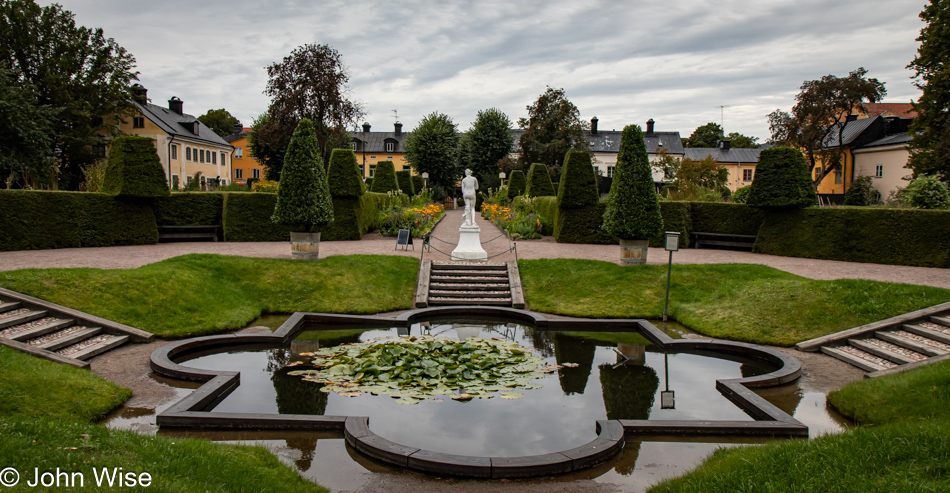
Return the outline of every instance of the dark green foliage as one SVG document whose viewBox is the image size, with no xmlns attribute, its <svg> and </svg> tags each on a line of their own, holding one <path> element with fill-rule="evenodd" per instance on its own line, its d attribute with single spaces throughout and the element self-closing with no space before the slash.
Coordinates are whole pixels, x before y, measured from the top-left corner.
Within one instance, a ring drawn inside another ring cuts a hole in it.
<svg viewBox="0 0 950 493">
<path fill-rule="evenodd" d="M 158 226 L 218 225 L 222 224 L 222 213 L 225 194 L 212 192 L 203 192 L 201 193 L 173 193 L 168 197 L 164 197 L 154 200 L 152 204 L 156 222 Z"/>
<path fill-rule="evenodd" d="M 754 207 L 771 208 L 800 208 L 817 204 L 817 195 L 809 173 L 805 159 L 800 150 L 785 146 L 778 146 L 762 151 L 757 165 L 747 204 Z"/>
<path fill-rule="evenodd" d="M 764 211 L 753 208 L 743 204 L 707 202 L 692 202 L 690 206 L 692 211 L 692 231 L 711 233 L 756 235 L 765 215 Z"/>
<path fill-rule="evenodd" d="M 12 190 L 1 190 L 0 195 L 0 209 L 3 223 L 0 229 L 0 251 L 147 244 L 158 243 L 158 237 L 155 217 L 149 204 L 134 201 L 130 201 L 103 194 Z"/>
<path fill-rule="evenodd" d="M 780 211 L 767 214 L 759 232 L 754 251 L 774 255 L 872 263 L 937 267 L 950 267 L 950 250 L 946 247 L 950 232 L 950 211 L 845 207 Z"/>
<path fill-rule="evenodd" d="M 218 135 L 224 137 L 233 134 L 235 124 L 239 123 L 239 119 L 231 115 L 226 109 L 223 108 L 219 109 L 210 109 L 203 115 L 197 118 L 200 122 L 208 127 Z"/>
<path fill-rule="evenodd" d="M 517 196 L 524 194 L 526 185 L 525 175 L 522 170 L 515 170 L 511 172 L 508 183 L 508 197 L 512 199 Z"/>
<path fill-rule="evenodd" d="M 650 238 L 650 246 L 655 247 L 663 247 L 665 243 L 665 231 L 676 231 L 680 233 L 679 240 L 680 249 L 688 247 L 690 240 L 689 232 L 694 230 L 690 206 L 690 202 L 670 201 L 665 201 L 660 204 L 660 211 L 664 226 L 663 231 Z"/>
<path fill-rule="evenodd" d="M 858 176 L 853 182 L 845 194 L 844 205 L 859 206 L 865 206 L 872 205 L 878 202 L 879 193 L 873 187 L 873 183 L 871 177 L 867 176 Z"/>
<path fill-rule="evenodd" d="M 528 118 L 519 118 L 518 126 L 525 130 L 518 141 L 521 152 L 520 160 L 522 164 L 541 162 L 550 167 L 555 177 L 560 176 L 559 168 L 570 149 L 588 149 L 588 140 L 585 135 L 588 125 L 580 120 L 580 113 L 577 107 L 567 99 L 563 88 L 555 89 L 548 86 L 535 102 L 527 107 Z"/>
<path fill-rule="evenodd" d="M 8 70 L 0 66 L 0 147 L 3 151 L 0 155 L 0 177 L 7 182 L 5 188 L 9 188 L 17 182 L 24 189 L 28 185 L 35 189 L 40 187 L 40 179 L 47 177 L 58 166 L 59 162 L 54 153 L 54 120 L 56 113 L 54 108 L 38 105 L 35 87 L 22 81 L 16 81 Z"/>
<path fill-rule="evenodd" d="M 663 221 L 641 128 L 637 125 L 628 125 L 623 129 L 617 162 L 605 212 L 603 227 L 609 233 L 621 239 L 647 239 L 663 232 Z"/>
<path fill-rule="evenodd" d="M 748 199 L 749 194 L 751 190 L 751 185 L 749 185 L 738 188 L 732 197 L 732 202 L 740 204 L 746 204 Z"/>
<path fill-rule="evenodd" d="M 921 175 L 916 178 L 904 189 L 900 193 L 900 198 L 902 202 L 909 206 L 924 209 L 944 209 L 950 207 L 950 195 L 947 184 L 940 181 L 935 176 Z"/>
<path fill-rule="evenodd" d="M 707 124 L 697 127 L 687 140 L 686 146 L 692 148 L 711 148 L 718 147 L 718 142 L 725 135 L 722 128 L 718 123 L 712 122 L 707 123 Z"/>
<path fill-rule="evenodd" d="M 414 194 L 418 194 L 424 189 L 426 184 L 424 179 L 419 175 L 412 175 L 411 178 Z"/>
<path fill-rule="evenodd" d="M 367 192 L 372 190 L 373 177 L 369 177 L 364 180 L 366 187 Z"/>
<path fill-rule="evenodd" d="M 527 184 L 525 190 L 525 194 L 530 197 L 553 196 L 557 195 L 546 166 L 542 163 L 533 163 L 530 167 L 527 179 Z"/>
<path fill-rule="evenodd" d="M 908 167 L 914 170 L 914 177 L 935 173 L 943 182 L 950 182 L 950 68 L 947 63 L 950 40 L 950 8 L 946 0 L 930 0 L 929 5 L 925 5 L 919 16 L 927 25 L 921 29 L 917 54 L 907 68 L 914 70 L 915 85 L 921 90 L 921 95 L 914 104 L 914 110 L 918 113 L 911 126 L 909 134 L 914 137 L 909 145 L 912 154 Z"/>
<path fill-rule="evenodd" d="M 315 231 L 315 228 L 325 225 L 333 220 L 333 205 L 313 124 L 309 119 L 305 118 L 298 124 L 290 143 L 284 161 L 277 197 L 277 202 L 271 219 L 276 223 L 293 227 L 295 231 Z"/>
<path fill-rule="evenodd" d="M 124 135 L 115 138 L 112 142 L 102 189 L 103 193 L 125 197 L 150 198 L 168 196 L 170 192 L 162 165 L 155 148 L 154 140 L 150 138 L 130 135 Z"/>
<path fill-rule="evenodd" d="M 407 137 L 405 144 L 406 158 L 417 174 L 428 173 L 430 186 L 439 185 L 445 188 L 451 187 L 460 178 L 462 171 L 458 168 L 460 140 L 457 127 L 449 116 L 437 112 L 433 112 L 423 118 Z"/>
<path fill-rule="evenodd" d="M 599 365 L 599 371 L 607 419 L 631 419 L 644 420 L 648 419 L 654 402 L 654 397 L 659 386 L 659 379 L 654 369 L 650 367 L 633 365 L 619 365 L 615 367 L 609 364 Z"/>
<path fill-rule="evenodd" d="M 618 242 L 617 238 L 603 231 L 601 226 L 606 205 L 605 203 L 596 203 L 591 205 L 570 209 L 559 208 L 556 215 L 553 232 L 556 241 L 562 243 L 614 244 Z"/>
<path fill-rule="evenodd" d="M 557 197 L 559 209 L 570 209 L 586 207 L 597 204 L 599 199 L 596 183 L 596 178 L 591 161 L 591 156 L 588 151 L 572 149 L 567 152 L 562 170 Z"/>
<path fill-rule="evenodd" d="M 542 223 L 542 229 L 541 234 L 547 236 L 553 235 L 553 226 L 555 223 L 558 209 L 556 197 L 552 196 L 547 196 L 543 197 L 538 197 L 534 199 L 535 209 L 536 213 L 540 216 Z"/>
<path fill-rule="evenodd" d="M 254 193 L 231 193 L 227 194 L 224 201 L 223 222 L 225 240 L 237 242 L 270 241 L 289 241 L 292 227 L 276 224 L 270 220 L 278 199 L 276 194 L 256 192 Z"/>
<path fill-rule="evenodd" d="M 567 395 L 584 393 L 592 370 L 597 347 L 595 341 L 566 335 L 554 332 L 554 340 L 555 360 L 558 364 L 569 363 L 574 363 L 578 366 L 571 368 L 565 368 L 558 372 L 558 378 L 562 391 Z"/>
<path fill-rule="evenodd" d="M 354 197 L 337 197 L 333 197 L 334 216 L 334 220 L 323 228 L 321 234 L 321 241 L 348 240 L 360 240 L 365 231 L 361 230 L 358 220 L 358 213 L 357 208 L 361 199 Z"/>
<path fill-rule="evenodd" d="M 416 190 L 412 179 L 411 171 L 406 170 L 396 172 L 397 182 L 401 191 L 407 195 L 412 196 L 416 194 Z"/>
<path fill-rule="evenodd" d="M 393 161 L 381 161 L 376 164 L 375 173 L 373 179 L 371 191 L 379 193 L 386 193 L 392 191 L 394 192 L 399 190 L 399 185 L 396 177 L 394 165 Z"/>
<path fill-rule="evenodd" d="M 361 176 L 355 154 L 351 149 L 334 149 L 331 154 L 331 157 L 327 174 L 327 182 L 332 197 L 349 197 L 353 198 L 358 197 L 363 193 L 363 185 Z"/>
<path fill-rule="evenodd" d="M 511 149 L 514 139 L 510 131 L 511 121 L 505 113 L 495 107 L 490 109 L 478 111 L 476 120 L 469 131 L 462 140 L 462 147 L 468 162 L 461 162 L 461 169 L 470 168 L 475 176 L 481 181 L 483 186 L 488 186 L 485 180 L 498 174 L 497 162 L 506 157 Z"/>
</svg>

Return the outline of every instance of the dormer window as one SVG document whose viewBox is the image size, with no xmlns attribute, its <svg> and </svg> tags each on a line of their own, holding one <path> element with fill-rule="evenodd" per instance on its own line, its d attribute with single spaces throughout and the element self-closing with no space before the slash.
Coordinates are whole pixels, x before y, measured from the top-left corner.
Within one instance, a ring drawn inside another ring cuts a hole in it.
<svg viewBox="0 0 950 493">
<path fill-rule="evenodd" d="M 395 148 L 395 143 L 391 142 L 386 142 L 385 147 L 387 152 L 393 152 Z"/>
</svg>

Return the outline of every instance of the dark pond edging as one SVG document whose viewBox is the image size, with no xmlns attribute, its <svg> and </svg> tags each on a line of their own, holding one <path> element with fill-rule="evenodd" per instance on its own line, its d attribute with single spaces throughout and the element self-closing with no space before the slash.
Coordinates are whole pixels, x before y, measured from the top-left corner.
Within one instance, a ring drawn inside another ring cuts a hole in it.
<svg viewBox="0 0 950 493">
<path fill-rule="evenodd" d="M 793 357 L 772 349 L 745 343 L 716 340 L 675 340 L 644 319 L 548 319 L 537 313 L 513 308 L 474 306 L 449 306 L 412 310 L 392 317 L 345 315 L 296 312 L 272 334 L 223 335 L 198 337 L 169 344 L 153 352 L 150 359 L 151 370 L 164 376 L 178 379 L 205 382 L 201 387 L 157 416 L 157 424 L 164 428 L 191 428 L 285 430 L 332 430 L 341 432 L 349 445 L 361 453 L 389 464 L 433 474 L 481 478 L 516 478 L 546 476 L 584 469 L 612 458 L 623 449 L 625 435 L 692 435 L 808 437 L 808 427 L 756 394 L 751 389 L 785 384 L 799 378 L 802 364 Z M 178 364 L 183 358 L 247 348 L 276 348 L 287 344 L 305 330 L 320 330 L 323 325 L 350 325 L 361 328 L 410 327 L 414 322 L 448 317 L 505 319 L 529 325 L 544 331 L 586 331 L 637 332 L 664 351 L 692 353 L 714 353 L 757 360 L 779 368 L 765 375 L 717 381 L 717 389 L 755 421 L 645 420 L 599 420 L 595 424 L 598 437 L 585 445 L 555 453 L 516 457 L 488 457 L 447 454 L 410 447 L 387 440 L 371 431 L 368 417 L 214 412 L 213 408 L 240 385 L 240 373 L 194 369 Z"/>
</svg>

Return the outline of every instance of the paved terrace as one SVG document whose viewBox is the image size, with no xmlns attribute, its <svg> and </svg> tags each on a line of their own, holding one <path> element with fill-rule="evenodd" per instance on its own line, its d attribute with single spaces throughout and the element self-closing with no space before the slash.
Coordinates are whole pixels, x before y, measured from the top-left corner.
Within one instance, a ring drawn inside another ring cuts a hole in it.
<svg viewBox="0 0 950 493">
<path fill-rule="evenodd" d="M 30 268 L 66 268 L 85 267 L 107 269 L 134 268 L 184 254 L 201 253 L 268 258 L 291 258 L 289 244 L 285 242 L 193 242 L 146 245 L 0 252 L 0 271 Z M 950 269 L 885 265 L 773 256 L 741 251 L 698 249 L 684 249 L 674 254 L 674 264 L 710 264 L 737 263 L 765 265 L 808 278 L 822 280 L 847 279 L 863 279 L 924 285 L 950 289 Z M 587 259 L 618 262 L 620 248 L 616 245 L 564 244 L 555 242 L 551 236 L 538 240 L 522 240 L 517 242 L 518 259 L 564 258 Z M 419 258 L 421 251 L 420 240 L 415 239 L 415 250 L 394 250 L 395 238 L 369 234 L 359 241 L 343 241 L 321 242 L 320 256 L 364 254 L 399 255 Z M 461 208 L 449 211 L 433 232 L 432 251 L 425 254 L 426 259 L 446 260 L 457 242 L 462 218 Z M 514 255 L 508 251 L 508 242 L 499 229 L 486 220 L 477 217 L 476 222 L 481 228 L 481 241 L 492 261 L 514 260 Z M 650 248 L 648 264 L 666 264 L 669 256 L 662 248 Z"/>
</svg>

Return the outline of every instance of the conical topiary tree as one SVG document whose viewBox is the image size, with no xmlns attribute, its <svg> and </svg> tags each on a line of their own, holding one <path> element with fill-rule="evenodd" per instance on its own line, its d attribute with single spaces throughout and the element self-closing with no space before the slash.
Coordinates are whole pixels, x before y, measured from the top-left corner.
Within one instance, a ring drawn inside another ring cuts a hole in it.
<svg viewBox="0 0 950 493">
<path fill-rule="evenodd" d="M 276 205 L 271 219 L 274 223 L 290 226 L 300 231 L 314 232 L 334 219 L 332 200 L 320 154 L 317 137 L 311 119 L 302 119 L 297 125 L 285 155 L 283 168 L 281 172 Z"/>
<path fill-rule="evenodd" d="M 553 196 L 556 194 L 546 166 L 542 163 L 533 163 L 530 168 L 527 178 L 527 183 L 524 194 L 530 197 L 549 196 Z"/>
<path fill-rule="evenodd" d="M 112 142 L 102 186 L 102 192 L 106 194 L 128 197 L 150 198 L 168 196 L 170 192 L 165 173 L 156 150 L 154 140 L 150 138 L 131 135 L 123 135 L 115 138 Z"/>
<path fill-rule="evenodd" d="M 396 172 L 397 182 L 400 190 L 407 195 L 411 196 L 415 195 L 415 192 L 411 174 L 411 171 L 406 170 Z"/>
<path fill-rule="evenodd" d="M 524 193 L 526 184 L 525 176 L 522 170 L 515 170 L 511 172 L 508 184 L 508 197 L 511 199 Z"/>
<path fill-rule="evenodd" d="M 376 166 L 371 188 L 371 192 L 386 193 L 391 191 L 396 192 L 400 191 L 395 172 L 394 163 L 391 161 L 379 161 Z"/>
<path fill-rule="evenodd" d="M 754 207 L 779 209 L 802 208 L 817 204 L 817 194 L 808 169 L 805 158 L 800 150 L 785 146 L 768 148 L 760 153 L 753 180 L 747 201 L 748 205 Z"/>
<path fill-rule="evenodd" d="M 663 232 L 663 221 L 641 128 L 637 125 L 628 125 L 623 129 L 618 157 L 603 219 L 603 230 L 623 240 L 646 240 Z"/>
<path fill-rule="evenodd" d="M 334 213 L 334 220 L 323 228 L 321 240 L 360 240 L 368 227 L 360 225 L 359 216 L 360 196 L 365 192 L 355 154 L 351 149 L 334 149 L 331 154 L 328 170 L 327 182 L 332 198 Z"/>
<path fill-rule="evenodd" d="M 596 179 L 590 153 L 586 151 L 573 149 L 566 154 L 560 178 L 557 199 L 557 209 L 553 231 L 556 241 L 566 243 L 602 243 L 610 238 L 603 233 L 601 226 L 603 213 L 602 206 L 598 204 L 599 196 L 596 185 Z"/>
</svg>

